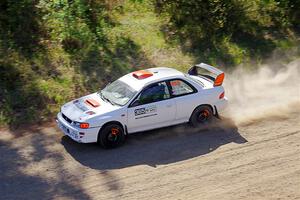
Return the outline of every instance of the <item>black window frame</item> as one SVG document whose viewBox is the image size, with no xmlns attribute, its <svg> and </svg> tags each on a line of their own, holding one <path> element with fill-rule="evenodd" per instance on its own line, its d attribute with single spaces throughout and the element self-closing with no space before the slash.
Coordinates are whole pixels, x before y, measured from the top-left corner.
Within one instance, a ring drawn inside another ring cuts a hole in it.
<svg viewBox="0 0 300 200">
<path fill-rule="evenodd" d="M 128 107 L 128 108 L 135 107 L 143 105 L 148 105 L 146 104 L 154 103 L 162 101 L 171 99 L 172 98 L 173 98 L 171 93 L 169 85 L 168 80 L 164 80 L 162 81 L 157 82 L 153 83 L 152 83 L 143 88 L 130 103 Z M 133 106 L 135 105 L 132 105 L 135 101 L 140 95 L 142 92 L 154 85 L 161 83 L 163 83 L 164 82 L 166 84 L 167 88 L 168 91 L 170 96 L 169 98 L 156 101 L 155 101 L 148 103 L 141 104 L 137 105 Z"/>
<path fill-rule="evenodd" d="M 129 108 L 144 105 L 148 104 L 162 101 L 171 99 L 173 98 L 185 96 L 197 93 L 198 91 L 191 83 L 183 79 L 179 78 L 172 78 L 174 79 L 169 79 L 152 83 L 143 88 L 130 103 L 128 107 Z M 161 82 L 165 82 L 167 86 L 170 97 L 166 99 L 163 99 L 158 101 L 142 104 L 134 106 L 132 105 L 133 103 L 145 89 L 147 89 L 153 85 L 156 84 L 163 83 Z M 180 95 L 173 95 L 172 92 L 172 85 L 171 87 L 170 81 L 174 81 L 172 80 L 177 80 L 182 81 L 192 88 L 193 92 L 189 93 L 182 94 Z"/>
<path fill-rule="evenodd" d="M 198 92 L 198 91 L 192 84 L 185 80 L 178 78 L 173 78 L 175 79 L 171 79 L 167 80 L 167 82 L 169 89 L 170 94 L 172 98 L 174 98 L 184 96 L 193 94 Z M 178 80 L 183 82 L 185 83 L 192 88 L 193 91 L 192 92 L 183 94 L 177 95 L 172 94 L 172 87 L 170 82 L 175 80 Z"/>
</svg>

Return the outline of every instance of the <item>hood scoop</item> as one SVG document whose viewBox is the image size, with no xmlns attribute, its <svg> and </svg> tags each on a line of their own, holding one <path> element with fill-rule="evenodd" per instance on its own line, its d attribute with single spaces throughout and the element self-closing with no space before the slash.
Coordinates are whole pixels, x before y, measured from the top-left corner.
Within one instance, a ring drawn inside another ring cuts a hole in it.
<svg viewBox="0 0 300 200">
<path fill-rule="evenodd" d="M 95 107 L 95 108 L 100 106 L 100 103 L 97 101 L 93 99 L 87 99 L 86 98 L 85 103 L 93 107 Z"/>
</svg>

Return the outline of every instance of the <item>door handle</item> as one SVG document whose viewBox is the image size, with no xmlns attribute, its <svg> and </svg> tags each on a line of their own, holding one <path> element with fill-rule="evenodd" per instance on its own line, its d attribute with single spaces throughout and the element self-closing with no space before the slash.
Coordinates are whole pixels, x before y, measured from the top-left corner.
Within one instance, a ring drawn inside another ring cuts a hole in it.
<svg viewBox="0 0 300 200">
<path fill-rule="evenodd" d="M 168 109 L 169 108 L 173 106 L 170 104 L 167 105 Z"/>
</svg>

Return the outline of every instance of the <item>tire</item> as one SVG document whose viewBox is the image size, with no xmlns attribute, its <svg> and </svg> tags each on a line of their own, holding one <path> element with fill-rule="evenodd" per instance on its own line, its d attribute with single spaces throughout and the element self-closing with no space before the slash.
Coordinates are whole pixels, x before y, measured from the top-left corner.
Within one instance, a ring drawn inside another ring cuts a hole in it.
<svg viewBox="0 0 300 200">
<path fill-rule="evenodd" d="M 213 117 L 213 112 L 210 106 L 202 105 L 204 106 L 198 106 L 193 112 L 190 118 L 190 124 L 194 127 L 203 127 L 207 125 L 212 121 Z"/>
<path fill-rule="evenodd" d="M 108 124 L 100 130 L 98 138 L 98 142 L 102 147 L 107 149 L 111 148 L 115 148 L 123 144 L 125 140 L 125 136 L 124 132 L 123 127 L 117 124 Z"/>
</svg>

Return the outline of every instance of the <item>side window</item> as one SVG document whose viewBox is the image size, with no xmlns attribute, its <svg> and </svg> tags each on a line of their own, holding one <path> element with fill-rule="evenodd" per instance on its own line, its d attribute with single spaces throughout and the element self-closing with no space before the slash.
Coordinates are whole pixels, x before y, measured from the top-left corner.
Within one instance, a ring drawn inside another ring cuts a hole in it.
<svg viewBox="0 0 300 200">
<path fill-rule="evenodd" d="M 135 106 L 150 103 L 159 101 L 170 98 L 170 95 L 166 82 L 162 82 L 151 85 L 150 87 L 149 87 L 143 90 L 138 97 L 133 103 L 132 106 Z"/>
<path fill-rule="evenodd" d="M 194 92 L 193 88 L 183 81 L 181 80 L 171 80 L 170 82 L 171 88 L 172 92 L 171 90 L 172 95 L 177 96 L 193 93 Z"/>
</svg>

